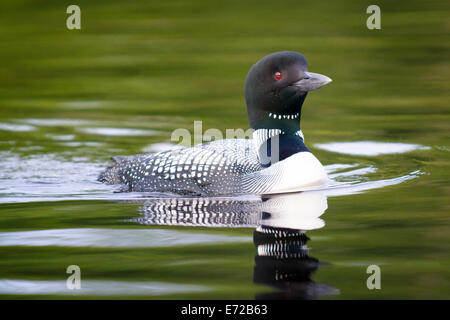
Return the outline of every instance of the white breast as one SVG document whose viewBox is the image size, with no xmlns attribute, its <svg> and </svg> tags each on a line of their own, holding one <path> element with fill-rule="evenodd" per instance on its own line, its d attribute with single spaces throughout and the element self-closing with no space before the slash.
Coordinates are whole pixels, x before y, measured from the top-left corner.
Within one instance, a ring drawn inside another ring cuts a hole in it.
<svg viewBox="0 0 450 320">
<path fill-rule="evenodd" d="M 294 192 L 310 190 L 320 189 L 326 186 L 328 181 L 327 175 L 320 161 L 310 152 L 299 152 L 281 161 L 276 163 L 269 167 L 260 171 L 246 175 L 242 180 L 244 190 L 261 194 L 270 194 Z"/>
</svg>

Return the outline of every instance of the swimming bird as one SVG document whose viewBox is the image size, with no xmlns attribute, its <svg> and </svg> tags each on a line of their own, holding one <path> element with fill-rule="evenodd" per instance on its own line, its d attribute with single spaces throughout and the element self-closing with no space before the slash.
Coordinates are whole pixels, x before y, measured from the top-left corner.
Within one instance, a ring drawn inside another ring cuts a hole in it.
<svg viewBox="0 0 450 320">
<path fill-rule="evenodd" d="M 253 130 L 253 139 L 225 139 L 174 150 L 160 152 L 155 154 L 113 157 L 114 162 L 99 176 L 99 180 L 108 184 L 120 184 L 124 186 L 123 191 L 154 192 L 174 193 L 184 195 L 210 196 L 252 194 L 272 194 L 302 191 L 321 188 L 326 185 L 327 175 L 321 163 L 306 147 L 300 125 L 302 106 L 309 91 L 317 89 L 329 83 L 331 79 L 326 76 L 308 71 L 307 61 L 302 54 L 290 51 L 283 51 L 270 54 L 264 57 L 251 67 L 246 78 L 245 87 L 245 95 L 249 124 Z"/>
</svg>

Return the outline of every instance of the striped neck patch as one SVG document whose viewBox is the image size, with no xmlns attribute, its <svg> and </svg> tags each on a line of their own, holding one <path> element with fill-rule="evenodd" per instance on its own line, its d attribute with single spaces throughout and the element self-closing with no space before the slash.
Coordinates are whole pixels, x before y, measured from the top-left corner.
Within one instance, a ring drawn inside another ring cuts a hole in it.
<svg viewBox="0 0 450 320">
<path fill-rule="evenodd" d="M 299 113 L 284 115 L 286 114 L 267 113 L 270 118 L 282 120 L 280 119 L 299 119 Z"/>
<path fill-rule="evenodd" d="M 284 134 L 285 132 L 279 129 L 258 129 L 253 132 L 253 141 L 255 149 L 255 150 L 259 150 L 262 144 L 266 142 L 268 139 L 273 137 L 277 135 Z M 301 130 L 295 131 L 295 135 L 299 137 L 304 141 L 304 136 Z"/>
</svg>

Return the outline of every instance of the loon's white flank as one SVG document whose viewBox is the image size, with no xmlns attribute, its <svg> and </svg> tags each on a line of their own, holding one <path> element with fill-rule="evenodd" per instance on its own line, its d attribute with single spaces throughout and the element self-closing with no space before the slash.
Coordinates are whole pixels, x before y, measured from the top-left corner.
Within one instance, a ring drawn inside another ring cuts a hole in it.
<svg viewBox="0 0 450 320">
<path fill-rule="evenodd" d="M 324 168 L 318 159 L 311 152 L 300 152 L 257 172 L 247 174 L 242 179 L 242 189 L 248 191 L 260 194 L 272 194 L 304 191 L 323 188 L 327 185 L 328 178 Z"/>
</svg>

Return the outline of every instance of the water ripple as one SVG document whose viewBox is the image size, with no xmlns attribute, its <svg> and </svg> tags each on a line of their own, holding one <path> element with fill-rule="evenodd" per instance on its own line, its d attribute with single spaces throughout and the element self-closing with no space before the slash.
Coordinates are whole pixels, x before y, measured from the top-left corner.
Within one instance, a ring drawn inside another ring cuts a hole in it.
<svg viewBox="0 0 450 320">
<path fill-rule="evenodd" d="M 416 150 L 426 150 L 431 148 L 417 144 L 397 143 L 393 143 L 391 142 L 387 143 L 383 142 L 365 141 L 355 141 L 353 142 L 336 142 L 316 144 L 314 146 L 320 149 L 328 151 L 337 153 L 361 156 L 374 156 L 390 154 L 394 154 L 410 152 Z"/>
<path fill-rule="evenodd" d="M 116 248 L 129 247 L 164 247 L 183 246 L 199 244 L 241 242 L 251 242 L 251 237 L 242 237 L 211 234 L 206 234 L 159 229 L 112 229 L 90 228 L 75 228 L 71 229 L 58 229 L 42 230 L 7 232 L 0 232 L 0 246 L 53 246 L 76 247 Z"/>
<path fill-rule="evenodd" d="M 28 295 L 32 294 L 41 295 L 105 295 L 109 296 L 120 295 L 157 295 L 192 292 L 202 292 L 210 290 L 207 287 L 198 285 L 189 285 L 166 283 L 165 282 L 145 281 L 134 282 L 128 281 L 105 281 L 83 280 L 79 290 L 69 290 L 66 285 L 66 280 L 55 280 L 51 281 L 33 280 L 0 279 L 0 294 L 23 295 Z"/>
</svg>

